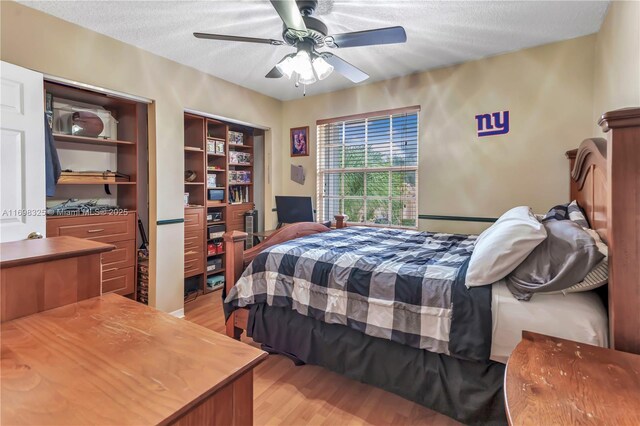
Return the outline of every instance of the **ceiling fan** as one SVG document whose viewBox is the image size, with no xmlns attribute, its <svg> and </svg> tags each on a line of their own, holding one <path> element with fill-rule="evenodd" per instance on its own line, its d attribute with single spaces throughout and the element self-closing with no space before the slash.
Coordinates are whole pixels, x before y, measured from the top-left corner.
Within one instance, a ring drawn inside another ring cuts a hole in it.
<svg viewBox="0 0 640 426">
<path fill-rule="evenodd" d="M 326 78 L 335 70 L 353 82 L 358 83 L 368 79 L 369 75 L 341 58 L 329 52 L 321 52 L 316 50 L 323 47 L 336 48 L 342 48 L 401 43 L 406 42 L 407 37 L 404 28 L 400 26 L 329 35 L 327 27 L 322 21 L 311 16 L 314 12 L 318 4 L 318 0 L 270 0 L 283 22 L 282 40 L 203 33 L 195 32 L 194 36 L 198 38 L 207 39 L 267 44 L 276 46 L 287 45 L 296 48 L 296 52 L 287 55 L 264 77 L 269 78 L 280 78 L 284 76 L 290 78 L 295 75 L 295 84 L 309 85 Z"/>
</svg>

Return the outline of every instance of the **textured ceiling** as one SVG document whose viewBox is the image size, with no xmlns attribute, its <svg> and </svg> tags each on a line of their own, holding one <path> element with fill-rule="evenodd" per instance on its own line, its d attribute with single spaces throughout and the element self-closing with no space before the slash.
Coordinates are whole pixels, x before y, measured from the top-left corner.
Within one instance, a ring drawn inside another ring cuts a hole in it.
<svg viewBox="0 0 640 426">
<path fill-rule="evenodd" d="M 590 34 L 598 31 L 606 13 L 608 1 L 492 1 L 488 2 L 412 1 L 373 1 L 321 0 L 315 15 L 325 22 L 331 32 L 336 33 L 399 25 L 406 29 L 408 40 L 406 44 L 330 50 L 370 74 L 371 78 L 363 84 L 552 42 Z M 194 39 L 192 33 L 196 31 L 281 39 L 282 22 L 268 1 L 21 1 L 26 5 L 221 78 L 282 100 L 302 97 L 302 88 L 295 88 L 293 82 L 283 78 L 279 80 L 265 79 L 264 75 L 285 55 L 293 51 L 291 47 Z M 329 92 L 353 86 L 347 79 L 335 73 L 327 79 L 307 87 L 307 95 Z"/>
</svg>

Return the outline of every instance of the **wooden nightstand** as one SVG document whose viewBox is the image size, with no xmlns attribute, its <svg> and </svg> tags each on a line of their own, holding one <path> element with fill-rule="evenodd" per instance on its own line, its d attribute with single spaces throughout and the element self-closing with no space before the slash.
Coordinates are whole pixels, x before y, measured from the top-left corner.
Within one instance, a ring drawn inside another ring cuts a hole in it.
<svg viewBox="0 0 640 426">
<path fill-rule="evenodd" d="M 572 425 L 576 424 L 611 425 L 640 425 L 640 355 L 612 350 L 524 331 L 522 340 L 513 352 L 508 362 L 505 375 L 505 401 L 508 420 L 511 425 Z"/>
</svg>

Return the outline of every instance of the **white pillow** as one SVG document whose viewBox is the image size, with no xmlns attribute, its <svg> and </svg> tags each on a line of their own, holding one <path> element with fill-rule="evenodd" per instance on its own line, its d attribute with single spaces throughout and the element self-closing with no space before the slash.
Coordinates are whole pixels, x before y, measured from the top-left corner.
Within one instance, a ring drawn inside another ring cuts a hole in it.
<svg viewBox="0 0 640 426">
<path fill-rule="evenodd" d="M 603 286 L 608 283 L 608 247 L 602 240 L 598 233 L 595 230 L 584 228 L 594 239 L 599 250 L 605 257 L 596 265 L 593 268 L 582 281 L 566 289 L 561 291 L 541 293 L 539 294 L 564 294 L 590 291 Z"/>
<path fill-rule="evenodd" d="M 520 206 L 512 209 L 503 214 L 492 226 L 480 234 L 469 262 L 466 278 L 466 286 L 471 287 L 491 284 L 505 277 L 517 267 L 547 236 L 546 229 L 536 218 L 528 206 Z"/>
</svg>

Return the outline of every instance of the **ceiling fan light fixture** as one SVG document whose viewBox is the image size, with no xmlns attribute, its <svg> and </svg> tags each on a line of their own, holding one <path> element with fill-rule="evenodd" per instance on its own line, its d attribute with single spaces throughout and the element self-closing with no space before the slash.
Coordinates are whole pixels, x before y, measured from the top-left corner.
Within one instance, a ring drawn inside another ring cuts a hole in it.
<svg viewBox="0 0 640 426">
<path fill-rule="evenodd" d="M 302 72 L 298 74 L 298 82 L 303 84 L 305 85 L 309 85 L 315 83 L 317 80 L 312 68 L 307 68 L 309 69 L 306 69 Z"/>
<path fill-rule="evenodd" d="M 315 83 L 317 80 L 309 53 L 305 50 L 300 49 L 292 60 L 295 62 L 294 69 L 298 76 L 298 82 L 307 85 Z"/>
<path fill-rule="evenodd" d="M 327 62 L 319 54 L 313 59 L 312 64 L 313 68 L 319 80 L 323 80 L 333 73 L 334 67 Z"/>
<path fill-rule="evenodd" d="M 290 56 L 287 56 L 277 64 L 276 67 L 282 74 L 286 76 L 290 79 L 292 75 L 295 70 L 295 63 L 294 59 Z"/>
<path fill-rule="evenodd" d="M 196 38 L 203 39 L 240 42 L 278 46 L 286 45 L 296 49 L 296 53 L 288 54 L 264 76 L 269 79 L 279 79 L 286 75 L 289 80 L 295 75 L 295 86 L 312 84 L 331 75 L 334 71 L 355 83 L 361 83 L 369 78 L 368 74 L 338 56 L 328 52 L 319 52 L 315 49 L 326 47 L 335 49 L 403 43 L 407 41 L 406 31 L 400 26 L 371 29 L 330 35 L 326 25 L 318 18 L 312 16 L 317 8 L 318 0 L 269 0 L 283 23 L 282 40 L 209 33 L 192 33 Z"/>
</svg>

